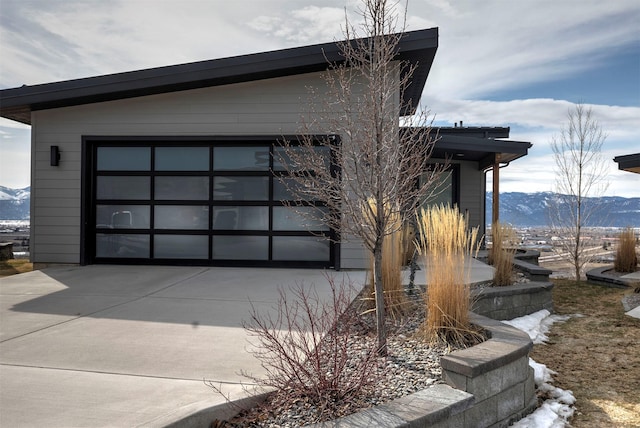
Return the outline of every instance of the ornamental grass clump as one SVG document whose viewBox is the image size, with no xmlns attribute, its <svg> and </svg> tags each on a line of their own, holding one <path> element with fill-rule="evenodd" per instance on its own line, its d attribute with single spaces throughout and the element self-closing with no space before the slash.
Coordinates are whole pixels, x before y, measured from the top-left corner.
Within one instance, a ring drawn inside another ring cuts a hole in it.
<svg viewBox="0 0 640 428">
<path fill-rule="evenodd" d="M 638 258 L 636 252 L 636 239 L 634 229 L 628 227 L 623 230 L 619 236 L 619 240 L 615 255 L 614 266 L 615 271 L 622 272 L 635 272 L 638 262 Z"/>
<path fill-rule="evenodd" d="M 494 275 L 493 282 L 495 286 L 505 286 L 513 284 L 513 262 L 516 249 L 516 237 L 515 230 L 510 225 L 497 222 L 492 224 L 492 246 L 489 250 L 488 255 L 488 263 L 494 267 Z"/>
<path fill-rule="evenodd" d="M 441 340 L 445 342 L 464 345 L 469 342 L 470 337 L 476 336 L 469 319 L 470 302 L 469 269 L 465 267 L 477 248 L 478 229 L 474 228 L 469 232 L 467 219 L 456 209 L 439 205 L 426 210 L 422 209 L 419 218 L 417 247 L 420 255 L 424 256 L 427 279 L 427 289 L 425 294 L 426 318 L 423 330 L 428 340 Z"/>
<path fill-rule="evenodd" d="M 388 231 L 383 240 L 382 247 L 382 280 L 386 313 L 395 318 L 403 315 L 407 308 L 408 303 L 402 282 L 402 270 L 408 252 L 406 242 L 406 237 L 410 236 L 402 224 L 400 215 L 397 211 L 393 212 L 388 208 L 390 204 L 385 204 L 385 209 L 390 210 L 387 214 L 388 221 L 387 224 Z M 373 303 L 374 287 L 374 279 L 372 274 L 369 281 L 369 286 L 371 301 Z M 370 254 L 370 272 L 373 272 L 374 261 L 373 254 Z M 370 208 L 375 212 L 376 206 L 374 199 L 369 199 Z"/>
</svg>

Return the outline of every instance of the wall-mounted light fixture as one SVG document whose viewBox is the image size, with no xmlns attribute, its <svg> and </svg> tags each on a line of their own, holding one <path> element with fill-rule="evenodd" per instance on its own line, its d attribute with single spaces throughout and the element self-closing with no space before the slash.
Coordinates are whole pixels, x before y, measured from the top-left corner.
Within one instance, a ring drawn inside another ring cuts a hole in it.
<svg viewBox="0 0 640 428">
<path fill-rule="evenodd" d="M 58 146 L 55 145 L 50 147 L 50 165 L 53 166 L 57 166 L 59 165 L 60 157 L 60 151 Z"/>
</svg>

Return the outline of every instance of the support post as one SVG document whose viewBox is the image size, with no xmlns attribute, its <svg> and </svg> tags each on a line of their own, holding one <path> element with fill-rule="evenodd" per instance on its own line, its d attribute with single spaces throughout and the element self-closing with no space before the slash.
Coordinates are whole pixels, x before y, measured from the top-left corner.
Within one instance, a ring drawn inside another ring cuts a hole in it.
<svg viewBox="0 0 640 428">
<path fill-rule="evenodd" d="M 499 221 L 499 174 L 500 166 L 499 168 L 500 160 L 500 154 L 496 152 L 494 159 L 492 181 L 493 186 L 492 203 L 492 225 Z"/>
</svg>

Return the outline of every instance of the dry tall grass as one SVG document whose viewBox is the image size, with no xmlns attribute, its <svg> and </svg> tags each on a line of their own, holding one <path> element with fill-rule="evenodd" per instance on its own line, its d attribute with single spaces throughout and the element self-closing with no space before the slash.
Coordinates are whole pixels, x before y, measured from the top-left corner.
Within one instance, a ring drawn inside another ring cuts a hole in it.
<svg viewBox="0 0 640 428">
<path fill-rule="evenodd" d="M 516 234 L 514 229 L 510 225 L 497 222 L 492 225 L 492 246 L 489 250 L 488 258 L 489 264 L 495 268 L 493 283 L 497 286 L 504 286 L 513 284 L 513 261 L 516 249 L 515 245 L 516 241 Z"/>
<path fill-rule="evenodd" d="M 419 221 L 418 251 L 425 259 L 427 282 L 427 291 L 425 295 L 426 309 L 425 334 L 430 340 L 439 339 L 447 342 L 464 344 L 472 333 L 472 329 L 469 319 L 470 299 L 469 270 L 465 268 L 465 261 L 470 258 L 477 246 L 478 231 L 476 227 L 469 232 L 467 219 L 454 208 L 440 206 L 421 211 Z"/>
<path fill-rule="evenodd" d="M 638 258 L 636 252 L 636 241 L 634 229 L 628 227 L 623 230 L 619 236 L 619 241 L 615 256 L 614 269 L 619 272 L 635 272 L 638 262 Z"/>
<path fill-rule="evenodd" d="M 408 302 L 402 282 L 402 270 L 407 254 L 406 236 L 410 236 L 401 223 L 400 215 L 394 212 L 389 212 L 388 217 L 388 229 L 389 233 L 384 237 L 382 247 L 382 281 L 384 293 L 386 313 L 393 317 L 401 316 L 405 312 Z M 374 264 L 373 256 L 371 253 L 370 258 L 370 295 L 373 296 L 374 292 L 373 264 Z M 370 200 L 371 209 L 375 211 L 376 205 L 374 200 Z M 371 302 L 375 301 L 372 297 Z"/>
</svg>

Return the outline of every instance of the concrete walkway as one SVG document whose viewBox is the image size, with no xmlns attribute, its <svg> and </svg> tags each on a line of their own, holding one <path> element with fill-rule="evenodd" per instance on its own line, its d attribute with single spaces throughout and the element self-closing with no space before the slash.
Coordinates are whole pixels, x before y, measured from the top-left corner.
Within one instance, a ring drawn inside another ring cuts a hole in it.
<svg viewBox="0 0 640 428">
<path fill-rule="evenodd" d="M 286 288 L 298 282 L 316 285 L 321 298 L 328 299 L 330 288 L 321 270 L 285 269 L 120 266 L 88 266 L 52 268 L 0 279 L 0 427 L 54 427 L 163 426 L 201 410 L 225 403 L 225 399 L 204 384 L 203 379 L 212 380 L 233 400 L 248 396 L 241 385 L 248 380 L 239 375 L 241 369 L 259 376 L 262 372 L 259 362 L 249 353 L 250 339 L 242 327 L 242 321 L 248 319 L 252 302 L 261 313 L 273 309 L 280 288 Z M 492 268 L 474 260 L 469 267 L 472 283 L 491 279 Z M 331 272 L 339 282 L 344 277 L 356 284 L 364 284 L 366 272 Z M 424 270 L 416 274 L 416 283 L 425 284 Z"/>
</svg>

